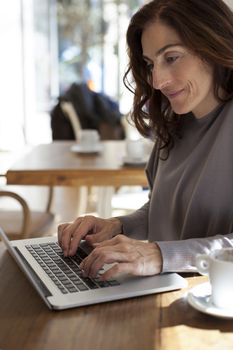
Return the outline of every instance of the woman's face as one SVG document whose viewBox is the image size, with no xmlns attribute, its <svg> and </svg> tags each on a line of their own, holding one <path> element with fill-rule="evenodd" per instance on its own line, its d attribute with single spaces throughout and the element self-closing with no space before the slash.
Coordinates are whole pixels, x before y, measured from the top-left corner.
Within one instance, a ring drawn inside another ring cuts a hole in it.
<svg viewBox="0 0 233 350">
<path fill-rule="evenodd" d="M 218 102 L 214 95 L 213 84 L 213 68 L 191 52 L 188 48 L 184 46 L 179 36 L 175 30 L 159 21 L 151 24 L 143 31 L 141 40 L 143 52 L 143 57 L 152 76 L 153 88 L 161 91 L 168 99 L 174 112 L 178 114 L 183 114 L 191 112 L 198 118 L 205 116 L 217 106 Z"/>
</svg>

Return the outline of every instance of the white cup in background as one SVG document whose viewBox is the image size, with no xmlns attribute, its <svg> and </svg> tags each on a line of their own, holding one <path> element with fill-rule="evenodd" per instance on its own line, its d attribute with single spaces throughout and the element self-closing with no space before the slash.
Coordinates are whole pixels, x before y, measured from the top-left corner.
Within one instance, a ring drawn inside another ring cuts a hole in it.
<svg viewBox="0 0 233 350">
<path fill-rule="evenodd" d="M 134 140 L 128 139 L 126 142 L 126 156 L 131 159 L 143 159 L 145 155 L 144 148 L 144 144 L 143 139 Z"/>
<path fill-rule="evenodd" d="M 220 308 L 229 308 L 233 310 L 233 248 L 226 248 L 222 249 L 219 249 L 212 252 L 208 255 L 198 255 L 196 259 L 196 265 L 197 269 L 201 274 L 209 276 L 210 283 L 212 289 L 211 300 L 214 305 Z"/>
<path fill-rule="evenodd" d="M 98 146 L 100 138 L 97 130 L 91 129 L 81 129 L 79 133 L 79 144 L 82 149 L 86 150 L 86 151 L 94 149 Z"/>
</svg>

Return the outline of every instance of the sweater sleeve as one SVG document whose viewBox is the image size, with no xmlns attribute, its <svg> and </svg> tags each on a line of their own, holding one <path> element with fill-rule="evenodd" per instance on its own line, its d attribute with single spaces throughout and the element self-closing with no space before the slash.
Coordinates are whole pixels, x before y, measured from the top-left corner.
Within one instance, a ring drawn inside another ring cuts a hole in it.
<svg viewBox="0 0 233 350">
<path fill-rule="evenodd" d="M 163 265 L 162 272 L 196 272 L 197 270 L 195 266 L 195 259 L 198 254 L 207 254 L 212 250 L 224 248 L 233 247 L 233 233 L 226 235 L 217 235 L 212 237 L 204 238 L 194 238 L 185 240 L 173 241 L 165 241 L 155 242 L 159 245 L 162 255 L 163 261 Z"/>
<path fill-rule="evenodd" d="M 131 238 L 143 240 L 147 240 L 148 238 L 148 220 L 149 200 L 146 204 L 136 211 L 131 214 L 125 216 L 121 216 L 117 218 L 122 222 L 123 231 L 123 235 L 124 234 Z"/>
</svg>

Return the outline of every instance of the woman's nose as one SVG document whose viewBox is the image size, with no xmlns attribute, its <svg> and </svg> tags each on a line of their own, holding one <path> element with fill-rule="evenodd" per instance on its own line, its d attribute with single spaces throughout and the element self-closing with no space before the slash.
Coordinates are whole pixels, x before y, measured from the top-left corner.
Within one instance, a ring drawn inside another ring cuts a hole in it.
<svg viewBox="0 0 233 350">
<path fill-rule="evenodd" d="M 161 90 L 165 88 L 169 84 L 171 80 L 169 75 L 163 70 L 155 70 L 154 68 L 152 75 L 153 81 L 152 79 L 153 84 L 153 88 L 157 90 Z"/>
</svg>

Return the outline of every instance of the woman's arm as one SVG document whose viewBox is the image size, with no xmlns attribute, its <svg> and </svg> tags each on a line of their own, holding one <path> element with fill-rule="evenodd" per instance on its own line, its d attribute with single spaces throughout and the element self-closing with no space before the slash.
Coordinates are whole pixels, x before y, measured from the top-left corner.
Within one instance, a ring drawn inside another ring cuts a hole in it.
<svg viewBox="0 0 233 350">
<path fill-rule="evenodd" d="M 195 259 L 197 254 L 207 254 L 211 251 L 215 249 L 225 248 L 233 246 L 233 233 L 226 235 L 217 235 L 212 237 L 200 238 L 194 238 L 185 240 L 175 241 L 166 241 L 156 242 L 160 249 L 162 256 L 163 264 L 162 268 L 162 272 L 196 272 Z"/>
<path fill-rule="evenodd" d="M 143 240 L 147 240 L 148 238 L 148 220 L 149 200 L 146 204 L 131 214 L 123 216 L 118 217 L 122 224 L 122 233 L 131 238 Z"/>
</svg>

